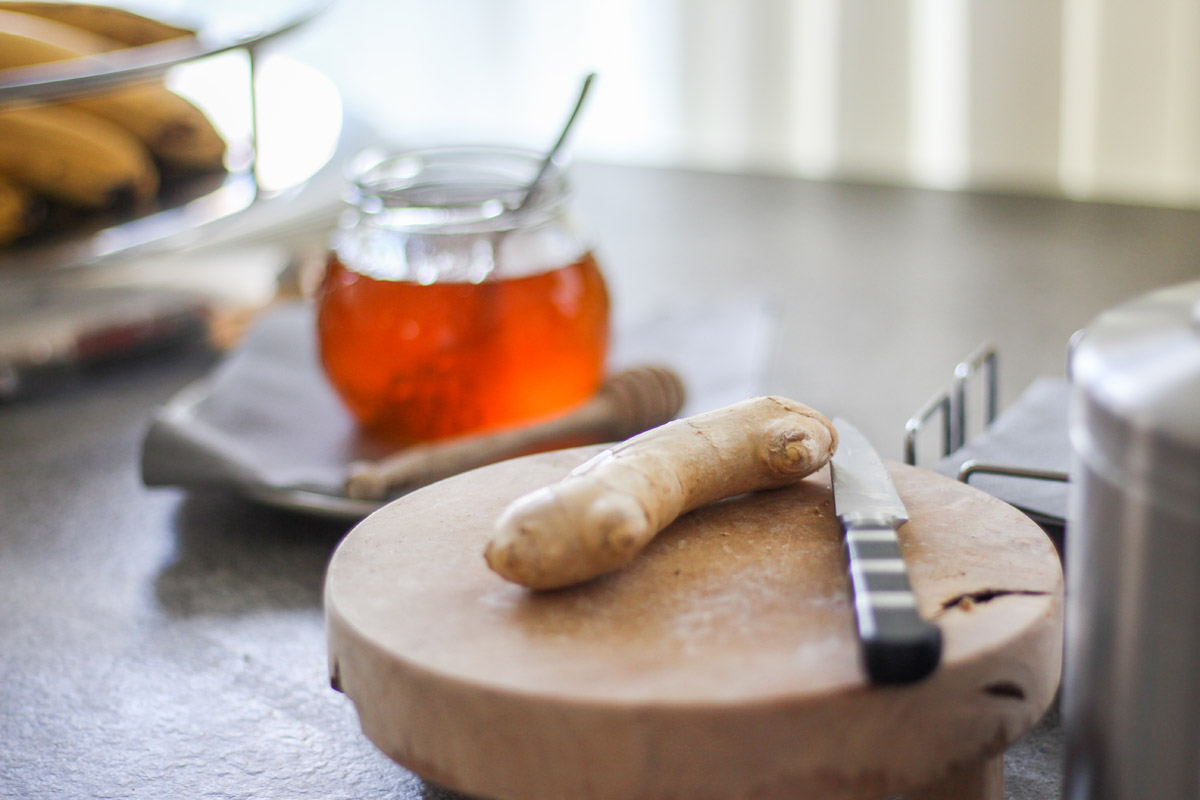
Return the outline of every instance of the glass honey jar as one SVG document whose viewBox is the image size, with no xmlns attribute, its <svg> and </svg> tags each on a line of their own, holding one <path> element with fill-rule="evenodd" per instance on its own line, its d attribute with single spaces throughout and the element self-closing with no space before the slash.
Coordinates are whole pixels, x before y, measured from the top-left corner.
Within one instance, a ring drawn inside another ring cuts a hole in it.
<svg viewBox="0 0 1200 800">
<path fill-rule="evenodd" d="M 541 155 L 526 151 L 482 147 L 425 149 L 391 155 L 359 171 L 351 185 L 351 205 L 334 235 L 325 273 L 316 296 L 319 355 L 325 374 L 363 428 L 400 445 L 520 425 L 556 415 L 592 396 L 603 377 L 609 333 L 609 300 L 605 282 L 592 251 L 569 215 L 570 189 L 565 171 L 552 164 L 527 198 L 527 190 L 541 166 Z"/>
</svg>

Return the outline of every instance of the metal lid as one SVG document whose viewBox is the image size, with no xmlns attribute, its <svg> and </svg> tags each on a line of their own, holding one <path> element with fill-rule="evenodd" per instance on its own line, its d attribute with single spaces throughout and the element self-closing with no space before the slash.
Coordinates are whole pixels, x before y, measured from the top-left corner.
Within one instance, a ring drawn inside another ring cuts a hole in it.
<svg viewBox="0 0 1200 800">
<path fill-rule="evenodd" d="M 1200 281 L 1152 292 L 1101 314 L 1088 326 L 1074 348 L 1071 361 L 1072 380 L 1075 388 L 1070 427 L 1072 444 L 1077 455 L 1116 486 L 1143 493 L 1190 516 L 1200 514 Z"/>
</svg>

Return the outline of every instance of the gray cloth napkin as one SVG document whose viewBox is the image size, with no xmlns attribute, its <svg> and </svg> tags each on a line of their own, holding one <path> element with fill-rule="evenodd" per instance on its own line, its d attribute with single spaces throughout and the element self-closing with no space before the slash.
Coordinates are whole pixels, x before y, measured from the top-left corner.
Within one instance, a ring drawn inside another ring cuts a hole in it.
<svg viewBox="0 0 1200 800">
<path fill-rule="evenodd" d="M 292 510 L 348 517 L 363 516 L 379 504 L 345 498 L 342 489 L 345 468 L 353 459 L 382 457 L 390 451 L 386 445 L 360 432 L 323 375 L 316 352 L 313 308 L 305 302 L 283 304 L 264 314 L 241 347 L 227 357 L 210 376 L 184 390 L 158 412 L 145 437 L 142 452 L 142 474 L 145 485 L 224 489 Z M 760 393 L 775 321 L 764 303 L 744 302 L 713 308 L 665 311 L 645 320 L 615 322 L 609 370 L 615 371 L 642 363 L 672 367 L 682 378 L 689 396 L 682 415 L 714 409 Z"/>
<path fill-rule="evenodd" d="M 972 460 L 988 465 L 1066 473 L 1069 469 L 1071 452 L 1067 428 L 1070 387 L 1063 378 L 1043 377 L 1033 382 L 1010 408 L 1003 412 L 986 431 L 940 462 L 935 469 L 956 478 L 963 464 Z M 978 473 L 970 477 L 968 483 L 1025 511 L 1043 524 L 1064 525 L 1067 514 L 1068 484 L 1056 481 Z"/>
</svg>

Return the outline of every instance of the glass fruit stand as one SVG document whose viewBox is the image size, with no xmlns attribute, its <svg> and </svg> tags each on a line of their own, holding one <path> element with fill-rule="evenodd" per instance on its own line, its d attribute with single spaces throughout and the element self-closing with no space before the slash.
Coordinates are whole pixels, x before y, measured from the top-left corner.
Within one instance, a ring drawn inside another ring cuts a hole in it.
<svg viewBox="0 0 1200 800">
<path fill-rule="evenodd" d="M 127 204 L 80 213 L 52 214 L 40 228 L 0 249 L 0 270 L 46 269 L 96 264 L 146 246 L 167 241 L 295 190 L 298 182 L 264 180 L 260 130 L 262 104 L 270 98 L 262 97 L 263 46 L 305 24 L 328 4 L 323 3 L 212 3 L 125 4 L 118 7 L 195 34 L 107 52 L 95 58 L 68 60 L 9 69 L 0 74 L 0 110 L 31 104 L 55 104 L 161 82 L 206 113 L 227 144 L 223 163 L 215 169 L 164 171 L 154 196 L 134 206 Z M 314 154 L 308 161 L 327 161 L 331 153 Z"/>
<path fill-rule="evenodd" d="M 116 22 L 102 18 L 98 25 L 116 25 L 122 45 L 90 57 L 35 63 L 44 53 L 12 68 L 23 40 L 0 46 L 0 75 L 0 166 L 20 170 L 23 160 L 56 158 L 78 171 L 80 162 L 60 144 L 5 131 L 3 120 L 28 108 L 66 114 L 88 111 L 95 97 L 142 103 L 139 93 L 160 92 L 203 120 L 220 145 L 215 160 L 180 164 L 146 144 L 154 174 L 149 191 L 140 185 L 109 202 L 75 205 L 28 183 L 38 213 L 30 229 L 0 244 L 0 401 L 23 394 L 46 376 L 176 338 L 210 334 L 211 309 L 192 292 L 165 287 L 166 260 L 195 246 L 258 233 L 302 215 L 315 183 L 328 182 L 343 143 L 341 97 L 325 76 L 266 47 L 315 18 L 329 3 L 308 1 L 250 3 L 221 0 L 206 3 L 130 0 L 100 7 L 106 16 L 115 8 Z M 30 5 L 54 24 L 56 13 L 76 14 L 81 5 L 50 2 L 0 4 L 0 17 Z M 150 285 L 126 275 L 128 264 L 161 259 Z M 26 19 L 0 18 L 0 35 L 20 36 Z M 91 46 L 87 38 L 97 21 L 84 18 L 83 47 Z M 140 19 L 151 29 L 141 40 Z"/>
</svg>

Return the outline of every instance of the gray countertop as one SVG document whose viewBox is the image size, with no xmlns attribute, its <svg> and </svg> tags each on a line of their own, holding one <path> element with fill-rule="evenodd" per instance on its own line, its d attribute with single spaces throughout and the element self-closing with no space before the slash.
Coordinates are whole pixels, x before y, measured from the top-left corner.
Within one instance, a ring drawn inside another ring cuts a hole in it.
<svg viewBox="0 0 1200 800">
<path fill-rule="evenodd" d="M 260 507 L 229 496 L 144 488 L 139 477 L 140 440 L 155 409 L 215 364 L 213 354 L 182 348 L 80 375 L 37 396 L 0 405 L 0 790 L 3 797 L 450 798 L 381 756 L 361 735 L 349 700 L 328 688 L 320 604 L 325 563 L 347 526 Z M 1196 277 L 1200 260 L 1200 213 L 803 182 L 781 179 L 594 166 L 578 169 L 578 212 L 598 241 L 620 313 L 671 303 L 700 304 L 733 295 L 767 296 L 777 303 L 779 335 L 764 388 L 855 419 L 891 458 L 898 458 L 903 422 L 933 391 L 944 387 L 954 363 L 981 339 L 992 339 L 1002 352 L 1002 400 L 1009 401 L 1037 375 L 1062 372 L 1067 337 L 1102 309 L 1147 289 Z M 1054 713 L 1010 752 L 1007 768 L 1009 798 L 1058 798 L 1060 738 Z"/>
</svg>

